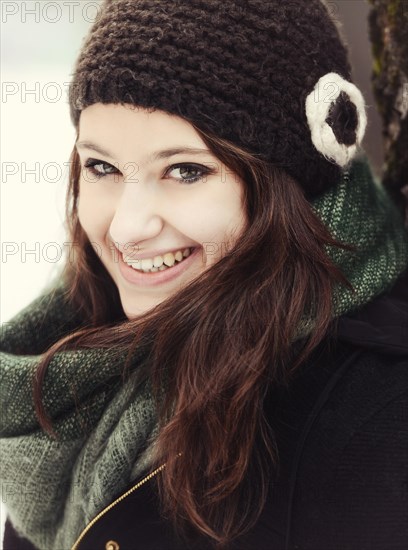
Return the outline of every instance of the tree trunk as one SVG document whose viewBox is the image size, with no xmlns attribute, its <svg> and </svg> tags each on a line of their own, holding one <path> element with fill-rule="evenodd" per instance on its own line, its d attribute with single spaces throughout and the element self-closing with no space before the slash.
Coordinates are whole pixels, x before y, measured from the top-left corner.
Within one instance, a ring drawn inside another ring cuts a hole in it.
<svg viewBox="0 0 408 550">
<path fill-rule="evenodd" d="M 383 176 L 383 183 L 404 215 L 408 228 L 408 0 L 369 0 L 371 7 L 369 18 L 370 37 L 372 44 L 374 62 L 372 78 L 374 93 L 383 121 L 383 134 L 385 142 L 385 160 Z"/>
</svg>

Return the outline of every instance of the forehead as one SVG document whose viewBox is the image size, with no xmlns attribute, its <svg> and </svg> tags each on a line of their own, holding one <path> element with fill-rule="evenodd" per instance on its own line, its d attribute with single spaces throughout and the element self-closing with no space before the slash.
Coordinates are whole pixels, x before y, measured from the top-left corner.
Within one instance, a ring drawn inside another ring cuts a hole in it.
<svg viewBox="0 0 408 550">
<path fill-rule="evenodd" d="M 112 144 L 127 150 L 132 146 L 134 150 L 147 152 L 151 149 L 164 148 L 176 144 L 180 146 L 184 144 L 206 149 L 206 146 L 192 125 L 184 119 L 159 110 L 151 112 L 139 107 L 131 105 L 102 104 L 98 103 L 86 108 L 82 111 L 79 123 L 79 142 L 93 142 L 102 145 Z"/>
</svg>

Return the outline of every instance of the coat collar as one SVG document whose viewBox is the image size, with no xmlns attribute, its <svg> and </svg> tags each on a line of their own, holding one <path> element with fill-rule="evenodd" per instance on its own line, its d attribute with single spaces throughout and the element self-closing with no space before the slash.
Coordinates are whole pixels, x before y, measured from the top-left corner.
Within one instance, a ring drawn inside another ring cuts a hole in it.
<svg viewBox="0 0 408 550">
<path fill-rule="evenodd" d="M 408 269 L 403 276 L 399 278 L 397 282 L 390 291 L 381 295 L 366 305 L 357 312 L 345 315 L 339 318 L 336 323 L 337 336 L 339 340 L 363 347 L 377 352 L 400 356 L 408 356 Z"/>
</svg>

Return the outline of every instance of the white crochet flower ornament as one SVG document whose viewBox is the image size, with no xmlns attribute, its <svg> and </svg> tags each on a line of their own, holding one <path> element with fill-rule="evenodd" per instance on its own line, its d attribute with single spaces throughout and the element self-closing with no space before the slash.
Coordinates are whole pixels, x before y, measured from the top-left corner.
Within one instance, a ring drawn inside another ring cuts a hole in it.
<svg viewBox="0 0 408 550">
<path fill-rule="evenodd" d="M 311 93 L 306 97 L 306 114 L 311 133 L 312 141 L 317 150 L 327 158 L 334 160 L 340 167 L 345 167 L 354 156 L 364 136 L 367 123 L 364 99 L 359 89 L 352 83 L 346 80 L 336 73 L 328 73 L 319 79 Z"/>
</svg>

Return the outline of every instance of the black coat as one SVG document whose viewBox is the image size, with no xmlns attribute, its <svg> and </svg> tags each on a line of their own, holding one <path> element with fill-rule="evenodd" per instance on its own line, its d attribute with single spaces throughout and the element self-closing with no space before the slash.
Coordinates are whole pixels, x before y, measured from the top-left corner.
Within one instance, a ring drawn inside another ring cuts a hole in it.
<svg viewBox="0 0 408 550">
<path fill-rule="evenodd" d="M 338 323 L 337 338 L 330 348 L 327 340 L 317 348 L 292 383 L 289 392 L 283 391 L 265 404 L 277 437 L 281 468 L 279 476 L 271 485 L 267 503 L 255 527 L 231 546 L 232 550 L 408 550 L 408 285 L 407 276 L 396 285 L 391 293 L 381 296 L 353 315 L 341 317 Z M 109 509 L 86 533 L 78 545 L 77 550 L 208 550 L 214 547 L 202 538 L 186 545 L 176 539 L 168 522 L 160 517 L 154 477 Z M 32 545 L 17 536 L 11 524 L 7 520 L 3 550 L 33 550 Z"/>
</svg>

